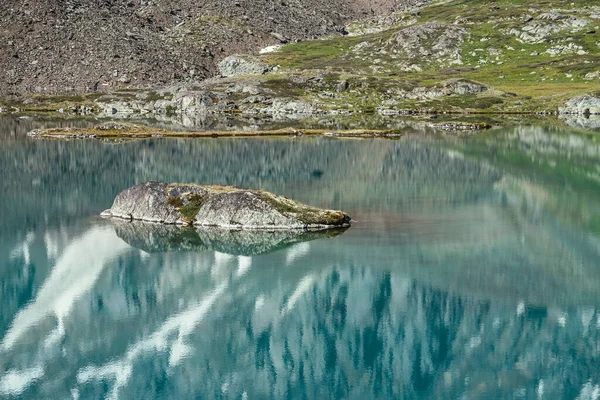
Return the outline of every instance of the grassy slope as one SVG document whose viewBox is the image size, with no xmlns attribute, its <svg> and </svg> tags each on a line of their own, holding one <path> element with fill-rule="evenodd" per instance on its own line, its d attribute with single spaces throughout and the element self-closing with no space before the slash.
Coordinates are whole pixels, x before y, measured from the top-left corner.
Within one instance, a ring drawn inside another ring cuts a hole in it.
<svg viewBox="0 0 600 400">
<path fill-rule="evenodd" d="M 423 69 L 419 72 L 404 72 L 395 68 L 396 61 L 380 51 L 361 60 L 353 56 L 351 48 L 366 41 L 375 48 L 385 48 L 385 44 L 402 25 L 382 32 L 360 36 L 335 38 L 288 45 L 279 52 L 264 56 L 264 60 L 274 65 L 280 65 L 282 71 L 310 74 L 317 70 L 325 70 L 357 84 L 367 81 L 371 83 L 368 90 L 358 90 L 354 98 L 351 93 L 337 102 L 370 108 L 389 96 L 384 95 L 390 88 L 433 85 L 449 78 L 464 78 L 485 84 L 508 94 L 495 101 L 483 100 L 482 96 L 469 95 L 425 101 L 404 100 L 403 105 L 408 108 L 431 108 L 443 110 L 474 109 L 481 111 L 532 111 L 553 110 L 566 99 L 582 93 L 600 93 L 600 79 L 586 80 L 584 75 L 600 70 L 600 35 L 598 28 L 600 24 L 598 6 L 595 11 L 588 1 L 565 2 L 556 0 L 538 1 L 507 1 L 460 0 L 442 3 L 438 2 L 422 9 L 418 15 L 409 19 L 417 24 L 435 21 L 458 25 L 468 30 L 461 50 L 463 64 L 443 68 L 433 60 L 423 59 L 420 63 Z M 586 19 L 590 23 L 578 31 L 564 30 L 551 34 L 541 43 L 524 43 L 509 32 L 511 28 L 523 28 L 525 15 L 536 16 L 550 10 L 556 10 L 562 14 Z M 545 52 L 553 46 L 570 43 L 579 46 L 588 54 L 569 54 L 553 56 Z M 374 72 L 371 67 L 374 59 L 379 59 L 381 68 Z M 315 93 L 303 92 L 310 99 Z"/>
</svg>

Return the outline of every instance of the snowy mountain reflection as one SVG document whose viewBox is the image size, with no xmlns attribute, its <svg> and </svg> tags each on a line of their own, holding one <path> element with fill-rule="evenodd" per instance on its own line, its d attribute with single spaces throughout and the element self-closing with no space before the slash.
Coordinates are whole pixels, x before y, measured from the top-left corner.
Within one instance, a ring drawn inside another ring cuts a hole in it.
<svg viewBox="0 0 600 400">
<path fill-rule="evenodd" d="M 558 129 L 522 126 L 469 138 L 408 137 L 391 141 L 315 139 L 271 140 L 150 140 L 116 145 L 90 141 L 33 141 L 10 132 L 0 155 L 3 210 L 9 210 L 0 221 L 0 398 L 136 398 L 336 398 L 340 399 L 403 398 L 596 398 L 600 390 L 600 218 L 599 147 L 595 139 Z M 199 231 L 124 223 L 117 226 L 88 218 L 109 206 L 116 193 L 136 182 L 152 180 L 231 184 L 266 189 L 321 207 L 345 209 L 357 221 L 349 230 L 321 235 Z"/>
<path fill-rule="evenodd" d="M 527 398 L 542 393 L 576 396 L 594 388 L 600 342 L 600 312 L 597 307 L 545 306 L 520 300 L 472 295 L 471 289 L 412 279 L 409 264 L 417 263 L 415 242 L 405 244 L 387 261 L 351 250 L 354 240 L 366 240 L 359 230 L 340 237 L 312 241 L 292 240 L 259 254 L 245 246 L 246 255 L 208 250 L 206 235 L 201 249 L 165 247 L 174 232 L 162 236 L 152 229 L 152 240 L 143 226 L 96 224 L 71 236 L 63 230 L 29 237 L 20 250 L 36 247 L 38 239 L 45 243 L 49 273 L 29 303 L 17 309 L 3 304 L 3 315 L 13 315 L 1 340 L 0 393 L 5 396 L 108 398 L 191 397 L 200 392 L 210 398 L 307 397 L 312 398 L 403 397 L 503 397 L 517 390 Z M 446 254 L 447 259 L 475 260 L 482 249 L 449 249 L 450 235 L 441 241 L 439 235 L 430 245 Z M 12 265 L 26 269 L 40 260 L 14 252 Z M 144 249 L 130 246 L 123 238 L 130 242 L 145 243 Z M 239 251 L 239 239 L 233 248 Z"/>
</svg>

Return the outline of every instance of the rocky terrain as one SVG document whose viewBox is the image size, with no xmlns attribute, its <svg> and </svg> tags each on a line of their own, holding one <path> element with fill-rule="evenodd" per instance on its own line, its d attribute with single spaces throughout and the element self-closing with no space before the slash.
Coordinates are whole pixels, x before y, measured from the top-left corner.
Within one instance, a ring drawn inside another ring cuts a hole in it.
<svg viewBox="0 0 600 400">
<path fill-rule="evenodd" d="M 152 118 L 171 121 L 194 130 L 204 129 L 206 116 L 242 116 L 251 118 L 295 121 L 313 116 L 376 114 L 382 115 L 515 114 L 562 115 L 561 120 L 574 127 L 592 130 L 600 126 L 600 55 L 600 6 L 583 1 L 515 2 L 506 0 L 461 2 L 457 0 L 428 2 L 383 0 L 378 3 L 343 0 L 326 3 L 286 2 L 282 3 L 234 2 L 197 4 L 181 0 L 176 3 L 133 3 L 71 4 L 62 10 L 44 3 L 13 4 L 1 11 L 6 41 L 1 41 L 0 66 L 6 65 L 5 81 L 0 83 L 0 111 L 87 114 L 113 119 Z M 68 44 L 64 45 L 53 33 L 58 25 Z M 114 18 L 128 18 L 113 27 Z M 83 18 L 91 13 L 100 20 Z"/>
<path fill-rule="evenodd" d="M 215 75 L 217 62 L 233 53 L 257 52 L 263 47 L 289 41 L 302 40 L 345 33 L 345 23 L 362 16 L 388 12 L 416 4 L 417 0 L 331 0 L 326 2 L 299 0 L 274 1 L 262 0 L 212 0 L 200 2 L 189 0 L 95 0 L 91 1 L 67 0 L 58 2 L 47 0 L 33 0 L 27 1 L 5 0 L 0 9 L 0 69 L 4 72 L 0 78 L 0 95 L 32 93 L 107 92 L 123 87 L 154 87 L 179 82 L 194 81 Z"/>
<path fill-rule="evenodd" d="M 266 191 L 243 189 L 229 186 L 186 184 L 169 184 L 158 182 L 146 182 L 122 191 L 117 195 L 111 208 L 102 213 L 102 217 L 135 220 L 165 224 L 191 225 L 217 227 L 231 229 L 260 229 L 264 230 L 285 229 L 299 229 L 314 230 L 349 226 L 351 218 L 341 211 L 318 209 Z"/>
</svg>

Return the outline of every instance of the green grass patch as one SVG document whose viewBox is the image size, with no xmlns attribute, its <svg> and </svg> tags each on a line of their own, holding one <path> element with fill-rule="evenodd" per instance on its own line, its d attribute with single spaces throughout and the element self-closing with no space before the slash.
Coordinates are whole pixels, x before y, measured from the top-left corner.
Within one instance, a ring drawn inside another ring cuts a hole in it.
<svg viewBox="0 0 600 400">
<path fill-rule="evenodd" d="M 193 223 L 198 213 L 206 201 L 206 196 L 200 195 L 198 194 L 194 194 L 189 196 L 188 202 L 179 208 L 179 211 L 182 217 L 188 222 Z"/>
<path fill-rule="evenodd" d="M 168 204 L 176 208 L 179 208 L 183 206 L 183 202 L 181 198 L 179 197 L 169 197 L 167 201 Z"/>
</svg>

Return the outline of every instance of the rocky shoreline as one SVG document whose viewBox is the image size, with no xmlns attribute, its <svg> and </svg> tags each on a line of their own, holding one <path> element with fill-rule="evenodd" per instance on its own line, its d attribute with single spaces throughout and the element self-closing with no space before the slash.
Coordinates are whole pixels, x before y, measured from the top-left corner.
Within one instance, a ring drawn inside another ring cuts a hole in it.
<svg viewBox="0 0 600 400">
<path fill-rule="evenodd" d="M 359 19 L 347 20 L 353 13 L 336 20 L 347 24 L 343 27 L 323 29 L 324 36 L 296 36 L 275 29 L 258 41 L 267 47 L 231 47 L 210 56 L 210 69 L 202 71 L 189 65 L 180 78 L 138 82 L 118 70 L 112 70 L 107 78 L 115 84 L 74 91 L 65 85 L 63 95 L 43 95 L 25 90 L 8 92 L 0 102 L 0 112 L 13 113 L 43 112 L 117 120 L 135 120 L 146 118 L 179 120 L 183 127 L 193 127 L 197 119 L 241 117 L 293 122 L 308 118 L 365 115 L 396 116 L 481 115 L 539 115 L 558 116 L 569 125 L 591 130 L 598 126 L 595 116 L 600 115 L 600 94 L 597 83 L 600 78 L 600 61 L 598 57 L 600 13 L 596 5 L 584 5 L 576 10 L 554 0 L 545 4 L 502 2 L 491 8 L 478 4 L 467 8 L 462 4 L 410 0 L 396 10 L 387 6 L 370 16 L 353 14 Z M 163 38 L 187 46 L 202 40 L 220 30 L 260 38 L 232 23 L 235 19 L 207 18 L 180 23 L 174 28 L 182 37 L 168 31 Z M 50 66 L 36 59 L 29 64 L 34 70 Z M 256 4 L 235 5 L 238 12 L 245 7 L 255 10 Z M 442 126 L 442 129 L 461 130 L 465 127 Z M 170 68 L 162 68 L 158 76 Z"/>
<path fill-rule="evenodd" d="M 146 118 L 177 121 L 183 127 L 195 127 L 197 119 L 226 118 L 231 115 L 259 120 L 298 121 L 309 118 L 363 115 L 379 115 L 383 117 L 452 115 L 457 116 L 490 115 L 534 115 L 557 116 L 564 120 L 572 120 L 574 115 L 578 117 L 577 125 L 594 127 L 598 123 L 590 120 L 600 115 L 600 96 L 584 95 L 572 97 L 556 107 L 543 110 L 482 110 L 474 108 L 445 108 L 444 102 L 455 101 L 462 96 L 485 96 L 489 100 L 502 95 L 483 85 L 463 80 L 450 80 L 431 87 L 418 86 L 407 92 L 400 93 L 400 100 L 385 100 L 373 108 L 359 108 L 336 104 L 336 95 L 325 89 L 313 88 L 324 98 L 318 103 L 294 96 L 281 97 L 282 88 L 268 89 L 268 82 L 246 77 L 237 79 L 225 78 L 204 82 L 201 87 L 189 87 L 167 88 L 160 91 L 143 91 L 119 92 L 87 98 L 68 97 L 27 98 L 23 100 L 0 103 L 0 113 L 18 114 L 49 113 L 64 116 L 81 116 L 120 121 L 134 121 Z M 70 132 L 66 130 L 59 135 L 53 132 L 33 132 L 32 136 L 76 137 L 107 136 L 103 133 Z M 476 123 L 472 124 L 441 124 L 441 130 L 469 130 L 488 129 L 489 125 Z M 439 107 L 406 107 L 406 101 L 427 101 L 432 99 L 439 103 Z M 242 136 L 248 132 L 234 133 L 215 130 L 207 134 L 196 133 L 195 136 Z M 342 89 L 349 84 L 345 81 L 335 84 Z M 153 132 L 160 136 L 169 136 L 164 132 Z M 274 134 L 290 135 L 290 132 L 278 132 Z"/>
</svg>

